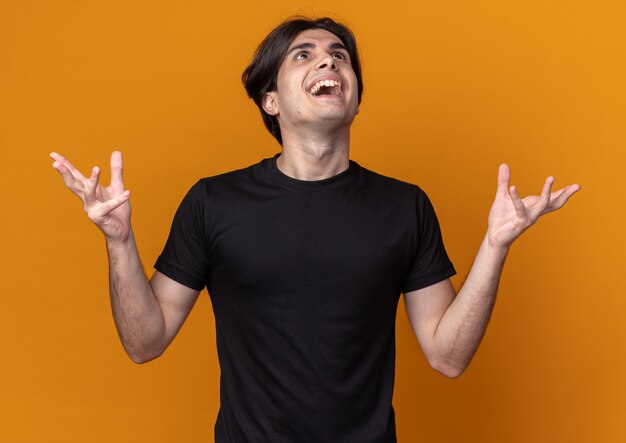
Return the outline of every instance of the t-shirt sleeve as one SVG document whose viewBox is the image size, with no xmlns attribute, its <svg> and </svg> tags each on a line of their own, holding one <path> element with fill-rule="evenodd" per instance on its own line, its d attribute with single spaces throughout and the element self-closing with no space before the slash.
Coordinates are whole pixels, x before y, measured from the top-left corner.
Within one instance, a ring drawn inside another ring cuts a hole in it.
<svg viewBox="0 0 626 443">
<path fill-rule="evenodd" d="M 154 265 L 155 269 L 176 281 L 192 289 L 201 290 L 206 286 L 208 280 L 209 268 L 205 234 L 205 194 L 203 189 L 202 182 L 198 182 L 190 190 L 184 198 L 177 210 L 173 220 L 169 236 L 163 251 Z"/>
<path fill-rule="evenodd" d="M 455 268 L 449 258 L 445 249 L 439 224 L 433 206 L 424 192 L 419 190 L 416 202 L 416 210 L 417 236 L 413 261 L 401 291 L 405 293 L 424 288 L 439 282 L 456 274 Z"/>
</svg>

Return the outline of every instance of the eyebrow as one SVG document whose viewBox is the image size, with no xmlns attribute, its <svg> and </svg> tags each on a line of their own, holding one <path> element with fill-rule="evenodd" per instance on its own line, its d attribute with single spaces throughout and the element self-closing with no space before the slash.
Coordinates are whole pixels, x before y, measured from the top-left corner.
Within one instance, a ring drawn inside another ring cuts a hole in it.
<svg viewBox="0 0 626 443">
<path fill-rule="evenodd" d="M 315 43 L 305 42 L 291 48 L 288 50 L 286 55 L 288 55 L 295 51 L 302 49 L 312 49 L 316 47 Z M 349 53 L 348 49 L 341 43 L 335 42 L 329 46 L 329 49 L 340 49 L 344 50 L 348 53 Z"/>
</svg>

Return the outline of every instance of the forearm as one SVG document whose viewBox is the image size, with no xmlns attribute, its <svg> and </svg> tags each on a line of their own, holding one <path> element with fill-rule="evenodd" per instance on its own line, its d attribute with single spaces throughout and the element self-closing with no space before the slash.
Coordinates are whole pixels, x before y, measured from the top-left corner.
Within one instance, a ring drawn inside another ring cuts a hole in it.
<svg viewBox="0 0 626 443">
<path fill-rule="evenodd" d="M 143 363 L 159 356 L 163 351 L 164 347 L 165 323 L 162 311 L 155 297 L 144 272 L 132 232 L 126 241 L 115 241 L 107 240 L 107 247 L 109 259 L 109 277 L 111 304 L 115 323 L 122 343 L 130 358 L 137 363 Z"/>
<path fill-rule="evenodd" d="M 137 363 L 144 362 L 156 357 L 162 353 L 166 345 L 165 334 L 165 322 L 163 312 L 146 278 L 141 264 L 130 223 L 131 210 L 129 201 L 130 193 L 125 187 L 123 181 L 123 163 L 121 153 L 116 151 L 111 154 L 111 184 L 106 188 L 99 184 L 100 168 L 94 167 L 89 178 L 85 177 L 66 159 L 58 153 L 49 154 L 54 160 L 53 167 L 59 172 L 68 188 L 83 201 L 88 218 L 103 232 L 106 240 L 109 259 L 111 304 L 116 326 L 123 345 L 130 357 Z M 171 336 L 176 333 L 173 329 Z"/>
<path fill-rule="evenodd" d="M 521 200 L 515 187 L 510 185 L 510 171 L 507 165 L 502 164 L 499 169 L 496 196 L 488 217 L 488 231 L 482 243 L 466 281 L 455 298 L 452 290 L 444 285 L 437 288 L 440 293 L 439 302 L 430 303 L 431 309 L 420 308 L 419 300 L 410 299 L 413 313 L 411 317 L 414 328 L 421 332 L 423 346 L 431 365 L 444 374 L 453 377 L 460 375 L 471 360 L 484 334 L 495 303 L 496 294 L 503 266 L 509 247 L 522 233 L 536 222 L 542 215 L 560 209 L 581 186 L 574 184 L 551 193 L 554 177 L 547 177 L 540 196 L 528 196 Z M 420 328 L 420 318 L 427 327 Z"/>
<path fill-rule="evenodd" d="M 485 236 L 466 280 L 456 297 L 445 312 L 435 331 L 434 342 L 438 359 L 444 372 L 453 376 L 459 376 L 470 362 L 485 332 L 495 303 L 497 290 L 508 248 L 492 246 Z"/>
</svg>

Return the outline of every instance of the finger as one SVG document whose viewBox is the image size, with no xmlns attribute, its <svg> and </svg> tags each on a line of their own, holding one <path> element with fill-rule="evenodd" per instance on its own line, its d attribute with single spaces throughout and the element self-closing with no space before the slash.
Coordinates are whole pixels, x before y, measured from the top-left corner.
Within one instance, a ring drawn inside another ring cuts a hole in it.
<svg viewBox="0 0 626 443">
<path fill-rule="evenodd" d="M 544 184 L 540 199 L 534 207 L 533 210 L 533 215 L 538 217 L 548 206 L 550 202 L 551 198 L 551 191 L 554 181 L 554 177 L 550 176 L 546 180 Z"/>
<path fill-rule="evenodd" d="M 86 181 L 85 187 L 84 198 L 85 206 L 88 207 L 96 203 L 97 203 L 96 192 L 95 192 L 98 185 L 100 170 L 97 166 L 92 169 L 91 177 Z"/>
<path fill-rule="evenodd" d="M 550 198 L 551 202 L 552 202 L 560 197 L 559 196 L 566 190 L 566 188 L 562 188 L 558 190 L 551 193 L 551 197 Z"/>
<path fill-rule="evenodd" d="M 74 192 L 77 192 L 78 190 L 75 185 L 76 181 L 71 173 L 66 166 L 59 162 L 55 161 L 52 166 L 61 176 L 65 184 L 68 188 Z"/>
<path fill-rule="evenodd" d="M 518 219 L 526 219 L 526 208 L 523 203 L 519 196 L 518 192 L 515 186 L 511 186 L 509 190 L 509 194 L 515 209 Z"/>
<path fill-rule="evenodd" d="M 580 185 L 576 184 L 573 184 L 557 191 L 552 195 L 559 194 L 555 197 L 553 196 L 548 208 L 548 212 L 557 210 L 561 208 L 568 201 L 570 197 L 581 189 Z"/>
<path fill-rule="evenodd" d="M 111 173 L 111 186 L 115 187 L 115 188 L 120 190 L 124 189 L 123 178 L 123 161 L 121 152 L 115 150 L 111 155 L 110 163 Z"/>
<path fill-rule="evenodd" d="M 61 155 L 55 152 L 50 153 L 50 157 L 55 160 L 55 164 L 57 162 L 62 165 L 73 175 L 75 179 L 80 180 L 85 180 L 85 178 L 67 159 Z"/>
<path fill-rule="evenodd" d="M 509 195 L 510 172 L 509 166 L 506 164 L 501 164 L 499 167 L 498 174 L 497 195 L 500 195 L 501 197 L 505 197 Z"/>
<path fill-rule="evenodd" d="M 92 221 L 96 221 L 100 220 L 105 217 L 111 212 L 129 200 L 130 196 L 130 191 L 127 190 L 112 199 L 94 206 L 88 212 L 88 216 Z"/>
</svg>

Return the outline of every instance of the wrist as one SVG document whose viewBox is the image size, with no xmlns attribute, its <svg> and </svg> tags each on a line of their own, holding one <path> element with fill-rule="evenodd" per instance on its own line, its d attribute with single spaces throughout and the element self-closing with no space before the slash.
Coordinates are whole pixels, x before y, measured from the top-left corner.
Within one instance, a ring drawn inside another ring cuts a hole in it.
<svg viewBox="0 0 626 443">
<path fill-rule="evenodd" d="M 483 246 L 489 254 L 498 257 L 505 258 L 510 248 L 511 244 L 503 244 L 496 241 L 491 237 L 489 232 L 487 232 L 483 240 Z"/>
<path fill-rule="evenodd" d="M 131 228 L 127 234 L 115 237 L 105 236 L 106 243 L 109 250 L 122 250 L 134 247 L 135 241 L 133 233 Z"/>
</svg>

